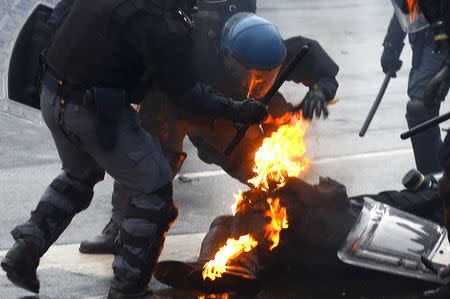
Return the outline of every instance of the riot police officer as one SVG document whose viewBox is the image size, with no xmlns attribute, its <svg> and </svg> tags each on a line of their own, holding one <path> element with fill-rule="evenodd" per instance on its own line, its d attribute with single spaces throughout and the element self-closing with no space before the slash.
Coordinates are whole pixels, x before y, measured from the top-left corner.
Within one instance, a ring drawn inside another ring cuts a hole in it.
<svg viewBox="0 0 450 299">
<path fill-rule="evenodd" d="M 273 25 L 253 15 L 245 15 L 239 12 L 254 12 L 256 8 L 256 0 L 244 1 L 231 0 L 222 2 L 203 0 L 198 3 L 199 11 L 195 14 L 194 41 L 194 61 L 202 82 L 206 83 L 225 95 L 238 98 L 248 95 L 248 86 L 241 83 L 248 82 L 252 74 L 249 69 L 267 75 L 259 86 L 259 90 L 264 92 L 272 83 L 280 67 L 280 62 L 289 60 L 302 45 L 306 44 L 310 45 L 310 51 L 299 64 L 289 80 L 311 87 L 300 107 L 294 107 L 279 93 L 272 100 L 268 107 L 270 116 L 276 118 L 293 109 L 303 109 L 304 116 L 311 118 L 316 114 L 328 113 L 326 103 L 335 96 L 338 86 L 336 78 L 339 68 L 323 49 L 318 42 L 301 36 L 297 36 L 283 41 Z M 187 134 L 197 150 L 199 158 L 206 163 L 218 165 L 234 178 L 244 183 L 252 177 L 253 155 L 261 143 L 263 138 L 269 136 L 275 128 L 268 125 L 263 125 L 265 133 L 261 133 L 256 127 L 252 127 L 249 132 L 230 157 L 222 152 L 236 131 L 231 123 L 226 121 L 194 118 L 190 115 L 180 114 L 161 94 L 148 94 L 147 99 L 141 104 L 139 114 L 143 127 L 154 136 L 159 137 L 167 160 L 172 167 L 174 175 L 179 171 L 187 155 L 183 151 L 183 139 Z M 122 211 L 129 197 L 116 181 L 112 197 L 112 218 L 99 235 L 91 239 L 83 241 L 80 246 L 80 251 L 84 253 L 113 253 L 115 249 L 115 241 L 122 219 Z M 256 45 L 263 43 L 269 44 L 268 51 L 261 51 Z M 256 98 L 260 97 L 258 90 L 253 90 L 252 96 Z M 244 56 L 242 48 L 252 55 Z M 286 48 L 286 60 L 282 50 Z M 241 17 L 231 17 L 240 13 Z M 236 47 L 231 49 L 230 43 Z M 236 62 L 235 57 L 240 57 Z"/>
<path fill-rule="evenodd" d="M 446 58 L 445 53 L 435 53 L 436 46 L 431 29 L 423 24 L 415 27 L 413 32 L 409 31 L 409 40 L 413 53 L 412 64 L 412 68 L 410 72 L 408 86 L 408 95 L 410 99 L 407 104 L 406 111 L 406 119 L 409 128 L 412 128 L 426 121 L 439 115 L 441 102 L 445 99 L 445 95 L 436 97 L 427 101 L 424 100 L 424 92 L 425 88 L 430 81 L 439 71 Z M 406 23 L 404 22 L 400 23 L 396 15 L 401 14 L 402 8 L 406 5 L 406 1 L 402 0 L 393 0 L 396 13 L 391 19 L 384 42 L 384 50 L 381 59 L 381 65 L 383 70 L 386 74 L 391 73 L 394 78 L 402 66 L 402 62 L 400 58 L 403 48 L 406 34 L 404 30 Z M 437 173 L 442 170 L 438 157 L 439 151 L 442 144 L 441 134 L 439 126 L 434 128 L 416 136 L 411 139 L 416 165 L 418 170 L 425 174 Z"/>
<path fill-rule="evenodd" d="M 408 6 L 402 10 L 399 6 L 397 10 L 397 18 L 403 23 L 407 29 L 423 27 L 423 21 L 426 20 L 430 26 L 436 47 L 436 52 L 440 53 L 445 59 L 435 75 L 426 86 L 424 86 L 423 95 L 424 101 L 435 98 L 443 98 L 447 95 L 450 84 L 449 75 L 450 57 L 449 37 L 450 35 L 450 8 L 448 0 L 415 0 L 410 2 Z M 440 161 L 441 166 L 444 170 L 444 174 L 438 183 L 439 193 L 446 210 L 445 214 L 447 231 L 450 227 L 450 135 L 447 133 L 439 153 L 430 152 Z M 450 298 L 450 286 L 445 286 L 436 290 L 426 293 L 426 297 L 435 298 Z M 440 276 L 445 278 L 450 276 L 450 265 L 438 272 Z"/>
<path fill-rule="evenodd" d="M 210 88 L 196 82 L 191 61 L 190 14 L 196 1 L 180 0 L 106 0 L 102 1 L 76 0 L 53 37 L 45 58 L 46 71 L 42 81 L 41 106 L 43 117 L 53 136 L 62 164 L 62 172 L 48 187 L 29 220 L 12 231 L 15 243 L 1 263 L 9 279 L 18 286 L 37 293 L 40 289 L 36 272 L 40 258 L 67 227 L 75 215 L 89 206 L 95 184 L 102 180 L 105 170 L 129 192 L 131 199 L 125 209 L 118 240 L 119 248 L 113 263 L 114 278 L 107 298 L 145 298 L 149 292 L 147 285 L 162 248 L 166 233 L 178 213 L 172 199 L 171 170 L 156 139 L 142 129 L 130 104 L 142 100 L 141 87 L 153 86 L 166 94 L 172 103 L 197 113 L 241 123 L 258 123 L 267 116 L 266 106 L 251 100 L 239 102 L 214 94 Z"/>
</svg>

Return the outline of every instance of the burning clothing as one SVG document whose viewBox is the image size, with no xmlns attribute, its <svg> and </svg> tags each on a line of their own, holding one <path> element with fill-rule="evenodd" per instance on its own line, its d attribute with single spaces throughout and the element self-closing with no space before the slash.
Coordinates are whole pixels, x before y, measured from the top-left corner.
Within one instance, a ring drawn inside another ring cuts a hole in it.
<svg viewBox="0 0 450 299">
<path fill-rule="evenodd" d="M 298 269 L 305 272 L 341 273 L 349 268 L 337 259 L 337 253 L 359 215 L 361 209 L 360 203 L 363 196 L 348 198 L 344 186 L 330 179 L 321 178 L 319 185 L 312 186 L 298 179 L 289 179 L 286 185 L 270 196 L 280 199 L 280 204 L 286 208 L 289 228 L 281 232 L 279 246 L 272 251 L 266 246 L 261 246 L 256 250 L 243 254 L 228 264 L 224 279 L 219 278 L 212 283 L 204 274 L 204 267 L 230 238 L 236 239 L 245 234 L 252 234 L 257 242 L 264 242 L 264 232 L 257 230 L 269 222 L 265 214 L 267 207 L 261 197 L 267 196 L 253 190 L 244 195 L 252 201 L 251 206 L 247 206 L 248 210 L 233 216 L 222 216 L 214 220 L 202 244 L 198 260 L 194 263 L 162 262 L 158 264 L 155 274 L 160 281 L 174 287 L 195 288 L 210 290 L 219 290 L 227 287 L 232 289 L 238 287 L 239 283 L 231 277 L 236 276 L 251 284 L 255 279 L 270 280 L 274 269 Z M 435 221 L 443 221 L 443 210 L 442 203 L 436 191 L 413 192 L 405 191 L 400 192 L 390 191 L 368 196 L 369 197 L 421 216 L 427 216 Z"/>
</svg>

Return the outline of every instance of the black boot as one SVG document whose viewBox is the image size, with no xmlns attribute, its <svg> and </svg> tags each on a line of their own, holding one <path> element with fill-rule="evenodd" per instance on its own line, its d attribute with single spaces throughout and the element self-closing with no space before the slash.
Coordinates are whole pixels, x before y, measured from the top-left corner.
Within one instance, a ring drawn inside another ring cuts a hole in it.
<svg viewBox="0 0 450 299">
<path fill-rule="evenodd" d="M 36 270 L 39 264 L 40 256 L 40 249 L 32 243 L 19 238 L 11 249 L 10 249 L 1 263 L 1 266 L 6 273 L 9 280 L 16 285 L 27 290 L 35 293 L 39 293 L 40 283 L 37 277 Z"/>
<path fill-rule="evenodd" d="M 115 242 L 120 228 L 115 222 L 111 219 L 109 223 L 105 227 L 100 235 L 96 236 L 92 239 L 81 242 L 79 249 L 80 252 L 87 254 L 113 254 L 117 251 L 117 247 Z"/>
</svg>

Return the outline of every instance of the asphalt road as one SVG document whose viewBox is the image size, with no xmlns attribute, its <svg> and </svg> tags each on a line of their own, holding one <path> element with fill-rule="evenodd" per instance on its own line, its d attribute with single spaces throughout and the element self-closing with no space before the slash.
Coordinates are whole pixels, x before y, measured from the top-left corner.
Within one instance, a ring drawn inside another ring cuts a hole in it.
<svg viewBox="0 0 450 299">
<path fill-rule="evenodd" d="M 350 195 L 401 188 L 401 178 L 414 164 L 409 142 L 400 140 L 399 134 L 407 128 L 404 117 L 407 98 L 406 93 L 408 72 L 410 68 L 411 52 L 408 46 L 403 53 L 404 67 L 390 86 L 368 133 L 363 140 L 357 134 L 384 78 L 379 65 L 383 40 L 388 23 L 393 11 L 388 1 L 345 0 L 341 1 L 323 0 L 259 0 L 259 13 L 276 24 L 285 38 L 299 34 L 318 40 L 341 67 L 339 76 L 340 88 L 337 96 L 341 101 L 331 108 L 328 120 L 317 120 L 312 123 L 307 136 L 308 154 L 313 160 L 312 168 L 305 178 L 309 182 L 317 182 L 319 176 L 330 176 L 345 184 Z M 25 220 L 48 184 L 59 172 L 60 164 L 51 138 L 47 128 L 0 112 L 0 248 L 6 249 L 13 244 L 9 232 L 15 225 Z M 213 217 L 229 212 L 232 201 L 232 193 L 244 187 L 224 174 L 216 167 L 200 162 L 192 145 L 186 141 L 185 146 L 188 158 L 181 172 L 182 177 L 175 180 L 175 196 L 180 208 L 179 218 L 170 233 L 174 235 L 206 232 Z M 81 298 L 105 294 L 109 279 L 104 277 L 93 277 L 62 270 L 49 271 L 44 269 L 40 275 L 46 280 L 45 294 L 39 298 Z M 112 180 L 108 178 L 96 187 L 95 197 L 90 208 L 77 217 L 56 244 L 74 244 L 99 232 L 110 216 L 110 196 L 112 188 Z M 306 94 L 306 88 L 288 83 L 282 90 L 290 101 L 297 102 Z M 14 288 L 0 274 L 0 298 L 11 298 L 27 294 Z M 65 295 L 58 294 L 58 288 L 65 284 Z M 450 107 L 446 102 L 442 109 L 446 112 Z"/>
</svg>

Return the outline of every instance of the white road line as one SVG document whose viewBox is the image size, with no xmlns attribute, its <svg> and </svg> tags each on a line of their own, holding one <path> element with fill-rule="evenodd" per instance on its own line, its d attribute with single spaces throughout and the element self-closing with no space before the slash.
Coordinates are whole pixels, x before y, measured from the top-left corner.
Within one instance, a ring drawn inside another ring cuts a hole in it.
<svg viewBox="0 0 450 299">
<path fill-rule="evenodd" d="M 111 265 L 113 261 L 113 255 L 93 255 L 81 254 L 78 249 L 80 244 L 68 244 L 64 245 L 53 245 L 49 250 L 42 258 L 40 263 L 39 270 L 46 270 L 56 268 L 61 270 L 84 275 L 92 275 L 98 277 L 112 277 Z M 160 259 L 163 260 L 195 260 L 200 249 L 200 245 L 205 235 L 200 232 L 195 234 L 177 235 L 171 235 L 167 237 L 165 246 Z M 0 250 L 0 259 L 7 254 L 7 250 Z M 0 267 L 0 277 L 6 275 Z"/>
<path fill-rule="evenodd" d="M 317 161 L 313 161 L 312 164 L 318 165 L 329 164 L 338 162 L 349 161 L 369 159 L 378 158 L 389 156 L 398 156 L 409 155 L 413 153 L 412 149 L 399 149 L 395 150 L 376 152 L 362 153 L 360 154 L 346 155 L 334 157 L 318 159 Z"/>
<path fill-rule="evenodd" d="M 379 158 L 389 156 L 398 156 L 409 155 L 413 153 L 412 149 L 399 149 L 393 150 L 376 152 L 360 153 L 361 154 L 344 155 L 335 157 L 323 158 L 313 161 L 312 164 L 317 165 L 322 165 L 340 162 L 350 161 Z M 174 179 L 193 179 L 209 177 L 216 177 L 226 175 L 228 174 L 222 170 L 215 170 L 213 171 L 206 171 L 186 173 L 177 175 Z"/>
</svg>

